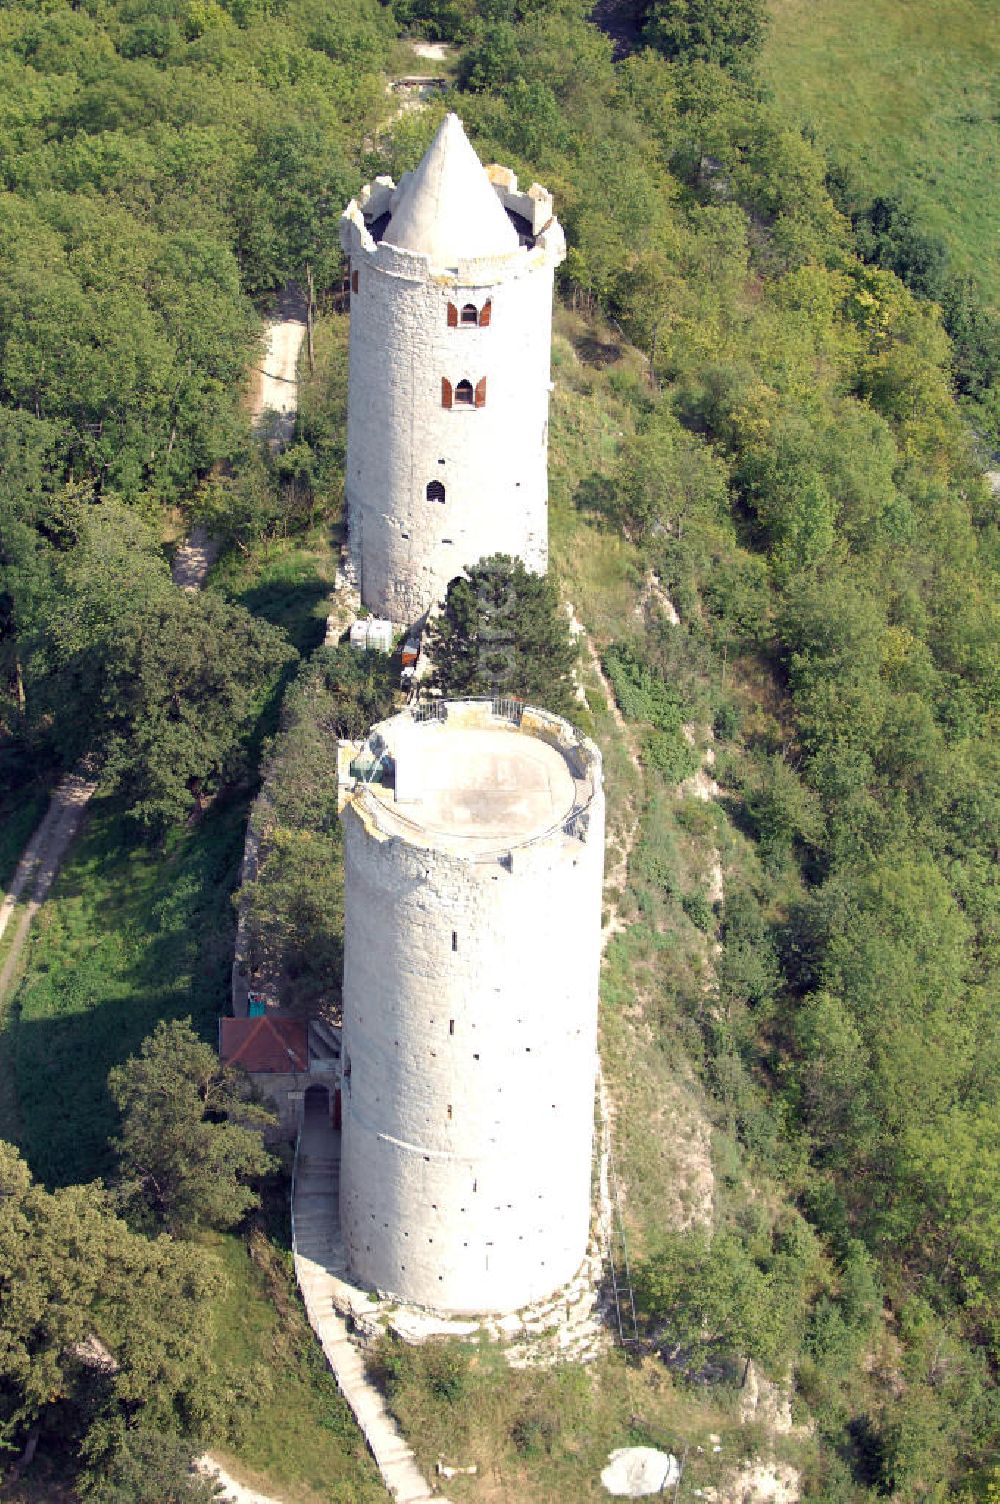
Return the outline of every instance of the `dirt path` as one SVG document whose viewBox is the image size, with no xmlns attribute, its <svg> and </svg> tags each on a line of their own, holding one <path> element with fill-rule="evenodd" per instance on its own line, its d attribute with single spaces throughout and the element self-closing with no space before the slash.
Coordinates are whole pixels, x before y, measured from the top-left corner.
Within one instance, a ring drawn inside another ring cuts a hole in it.
<svg viewBox="0 0 1000 1504">
<path fill-rule="evenodd" d="M 254 428 L 267 436 L 272 448 L 284 448 L 293 436 L 298 403 L 297 364 L 302 345 L 307 333 L 305 298 L 294 284 L 289 284 L 279 296 L 275 313 L 265 324 L 263 353 L 251 394 L 250 411 Z"/>
<path fill-rule="evenodd" d="M 448 44 L 423 42 L 412 43 L 412 50 L 416 55 L 429 61 L 444 62 L 448 60 L 451 50 Z"/>
<path fill-rule="evenodd" d="M 65 854 L 79 827 L 85 810 L 97 787 L 97 780 L 89 771 L 79 770 L 63 777 L 54 791 L 48 811 L 25 849 L 0 909 L 0 937 L 4 933 L 12 919 L 17 916 L 10 947 L 0 972 L 0 1005 L 5 999 L 33 920 L 49 891 Z M 29 899 L 21 911 L 17 911 L 17 905 L 26 893 Z"/>
<path fill-rule="evenodd" d="M 208 1453 L 195 1460 L 194 1466 L 197 1471 L 205 1476 L 214 1477 L 225 1491 L 219 1498 L 219 1504 L 281 1504 L 281 1501 L 253 1490 L 238 1482 Z"/>
<path fill-rule="evenodd" d="M 639 776 L 643 777 L 642 765 L 633 733 L 621 713 L 612 687 L 605 674 L 598 653 L 585 627 L 576 615 L 572 605 L 567 604 L 571 632 L 574 638 L 580 641 L 589 664 L 600 685 L 613 721 L 620 734 L 629 759 Z M 605 889 L 612 894 L 623 891 L 627 880 L 628 864 L 639 833 L 639 818 L 633 812 L 631 817 L 622 827 L 620 856 L 613 867 L 605 872 Z M 613 936 L 624 929 L 614 897 L 609 897 L 605 905 L 606 918 L 602 930 L 602 955 Z"/>
<path fill-rule="evenodd" d="M 171 567 L 174 584 L 185 591 L 196 592 L 203 587 L 209 570 L 218 556 L 220 549 L 219 539 L 210 538 L 204 526 L 199 525 L 193 528 L 189 536 L 174 554 Z"/>
</svg>

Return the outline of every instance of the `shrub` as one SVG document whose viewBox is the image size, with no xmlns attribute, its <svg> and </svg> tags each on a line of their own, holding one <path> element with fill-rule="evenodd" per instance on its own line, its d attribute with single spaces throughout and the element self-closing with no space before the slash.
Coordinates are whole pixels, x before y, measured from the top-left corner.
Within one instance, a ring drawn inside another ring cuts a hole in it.
<svg viewBox="0 0 1000 1504">
<path fill-rule="evenodd" d="M 707 896 L 703 890 L 699 889 L 683 895 L 681 902 L 684 912 L 696 927 L 707 934 L 712 930 L 715 918 L 713 908 Z"/>
</svg>

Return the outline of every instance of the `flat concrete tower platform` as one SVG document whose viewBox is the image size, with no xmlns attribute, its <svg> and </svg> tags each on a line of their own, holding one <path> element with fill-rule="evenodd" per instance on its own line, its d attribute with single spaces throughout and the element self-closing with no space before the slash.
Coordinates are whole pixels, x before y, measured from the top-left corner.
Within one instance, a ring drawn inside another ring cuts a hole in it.
<svg viewBox="0 0 1000 1504">
<path fill-rule="evenodd" d="M 497 840 L 523 842 L 566 820 L 575 804 L 575 781 L 561 752 L 548 743 L 520 733 L 514 726 L 466 727 L 434 724 L 409 727 L 392 748 L 395 764 L 395 788 L 374 789 L 390 818 L 400 817 L 400 833 L 413 838 L 416 825 L 434 846 L 484 841 L 493 846 Z"/>
<path fill-rule="evenodd" d="M 349 798 L 352 785 L 361 797 L 355 804 L 387 836 L 398 836 L 411 845 L 472 857 L 529 844 L 561 828 L 589 804 L 594 792 L 592 771 L 581 758 L 575 735 L 557 718 L 532 710 L 497 715 L 488 700 L 442 703 L 440 717 L 418 718 L 406 710 L 380 724 L 373 733 L 382 763 L 378 777 L 341 780 L 342 795 Z M 352 767 L 356 765 L 359 748 L 348 748 Z"/>
</svg>

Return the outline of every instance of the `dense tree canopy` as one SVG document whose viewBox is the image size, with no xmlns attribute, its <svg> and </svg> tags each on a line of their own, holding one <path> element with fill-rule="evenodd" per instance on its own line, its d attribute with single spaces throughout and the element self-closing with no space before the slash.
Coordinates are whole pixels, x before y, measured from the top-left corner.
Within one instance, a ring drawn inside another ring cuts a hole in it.
<svg viewBox="0 0 1000 1504">
<path fill-rule="evenodd" d="M 133 813 L 150 829 L 162 829 L 189 808 L 192 787 L 219 780 L 282 665 L 295 655 L 280 632 L 211 593 L 187 594 L 175 589 L 151 528 L 116 502 L 64 494 L 29 519 L 14 510 L 9 531 L 4 527 L 3 577 L 8 616 L 16 624 L 22 733 L 57 750 L 68 764 L 87 752 L 96 758 L 108 783 L 123 790 Z M 47 530 L 58 530 L 58 548 L 43 542 Z"/>
<path fill-rule="evenodd" d="M 340 827 L 337 816 L 338 738 L 359 739 L 390 712 L 395 698 L 391 660 L 381 653 L 359 653 L 346 644 L 316 651 L 283 702 L 281 730 L 269 748 L 265 785 L 254 809 L 253 823 L 259 842 L 256 877 L 242 889 L 240 902 L 245 906 L 250 965 L 256 978 L 278 979 L 282 1001 L 290 1010 L 333 1011 L 339 1000 L 343 958 L 343 880 Z"/>
<path fill-rule="evenodd" d="M 571 670 L 577 654 L 551 579 L 529 572 L 520 561 L 501 554 L 480 561 L 450 583 L 441 614 L 431 619 L 427 635 L 428 652 L 434 667 L 434 684 L 444 695 L 457 697 L 491 695 L 516 697 L 561 714 L 572 713 L 573 697 Z"/>
<path fill-rule="evenodd" d="M 109 1195 L 97 1186 L 74 1186 L 50 1193 L 35 1183 L 13 1147 L 2 1144 L 0 1156 L 0 1444 L 19 1448 L 34 1425 L 65 1443 L 75 1438 L 95 1468 L 115 1453 L 127 1428 L 136 1423 L 169 1432 L 179 1426 L 196 1435 L 213 1411 L 211 1333 L 206 1314 L 210 1275 L 204 1255 L 194 1247 L 175 1244 L 165 1236 L 150 1240 L 134 1232 L 115 1216 Z"/>
</svg>

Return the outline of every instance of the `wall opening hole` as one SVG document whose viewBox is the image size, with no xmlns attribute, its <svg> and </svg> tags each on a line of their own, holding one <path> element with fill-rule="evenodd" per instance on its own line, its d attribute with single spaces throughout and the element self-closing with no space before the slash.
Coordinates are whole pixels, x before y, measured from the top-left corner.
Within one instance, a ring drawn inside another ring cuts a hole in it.
<svg viewBox="0 0 1000 1504">
<path fill-rule="evenodd" d="M 453 1117 L 453 1113 L 452 1104 L 447 1104 L 447 1118 L 450 1122 Z"/>
<path fill-rule="evenodd" d="M 446 498 L 445 487 L 439 480 L 434 480 L 429 482 L 426 488 L 426 499 L 431 502 L 444 503 Z"/>
</svg>

